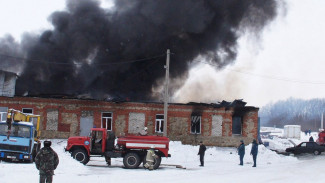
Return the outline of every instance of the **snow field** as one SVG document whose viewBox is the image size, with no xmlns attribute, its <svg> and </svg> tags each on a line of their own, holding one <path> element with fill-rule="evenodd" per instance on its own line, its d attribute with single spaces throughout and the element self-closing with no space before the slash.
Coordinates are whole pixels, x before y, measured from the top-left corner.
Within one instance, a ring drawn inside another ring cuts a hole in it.
<svg viewBox="0 0 325 183">
<path fill-rule="evenodd" d="M 239 157 L 236 152 L 236 148 L 226 147 L 208 147 L 205 156 L 205 167 L 199 167 L 199 156 L 197 155 L 199 146 L 183 145 L 179 142 L 170 142 L 170 150 L 171 158 L 162 158 L 162 166 L 157 170 L 153 171 L 143 170 L 142 165 L 137 169 L 124 169 L 122 158 L 113 158 L 111 168 L 106 165 L 104 158 L 100 157 L 91 158 L 91 161 L 85 166 L 72 158 L 69 153 L 64 151 L 64 146 L 66 146 L 66 140 L 56 139 L 52 141 L 52 147 L 58 154 L 60 159 L 60 163 L 53 178 L 53 182 L 62 183 L 69 182 L 88 183 L 122 183 L 126 182 L 157 183 L 175 182 L 179 183 L 218 182 L 224 183 L 231 182 L 235 182 L 239 183 L 244 182 L 289 182 L 294 181 L 295 183 L 306 182 L 322 182 L 325 178 L 322 167 L 325 161 L 325 156 L 311 156 L 304 159 L 300 159 L 292 156 L 287 156 L 279 155 L 263 146 L 259 145 L 259 153 L 257 159 L 257 168 L 252 168 L 252 157 L 250 154 L 251 145 L 246 145 L 246 152 L 244 160 L 244 166 L 239 166 Z M 0 183 L 38 182 L 39 177 L 38 172 L 34 164 L 0 162 Z M 169 165 L 181 165 L 187 169 L 176 168 Z M 306 178 L 306 174 L 311 175 Z"/>
</svg>

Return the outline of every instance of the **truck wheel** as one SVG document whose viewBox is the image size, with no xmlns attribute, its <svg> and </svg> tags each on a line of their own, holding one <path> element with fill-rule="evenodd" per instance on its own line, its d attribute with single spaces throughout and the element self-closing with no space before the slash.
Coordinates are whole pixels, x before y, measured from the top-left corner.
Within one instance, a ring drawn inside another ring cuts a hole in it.
<svg viewBox="0 0 325 183">
<path fill-rule="evenodd" d="M 320 155 L 320 151 L 316 150 L 314 151 L 314 155 Z"/>
<path fill-rule="evenodd" d="M 140 165 L 141 161 L 139 155 L 136 153 L 131 153 L 133 152 L 126 154 L 123 159 L 123 163 L 125 167 L 125 168 L 130 169 L 134 169 L 138 167 Z"/>
<path fill-rule="evenodd" d="M 72 153 L 72 157 L 81 163 L 83 163 L 85 166 L 89 161 L 89 157 L 86 151 L 82 149 L 75 149 Z"/>
<path fill-rule="evenodd" d="M 153 168 L 156 169 L 158 169 L 161 163 L 161 158 L 159 155 L 157 159 L 155 156 L 154 161 Z M 143 162 L 143 167 L 146 163 L 146 157 L 144 157 Z"/>
</svg>

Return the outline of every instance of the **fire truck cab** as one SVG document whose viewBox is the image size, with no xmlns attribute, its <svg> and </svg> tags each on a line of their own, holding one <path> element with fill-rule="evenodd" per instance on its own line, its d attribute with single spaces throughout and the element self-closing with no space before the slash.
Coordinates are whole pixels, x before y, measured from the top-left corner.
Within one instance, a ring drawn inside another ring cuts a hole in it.
<svg viewBox="0 0 325 183">
<path fill-rule="evenodd" d="M 321 145 L 325 146 L 325 130 L 321 131 L 320 131 L 318 135 L 317 143 L 320 145 Z"/>
</svg>

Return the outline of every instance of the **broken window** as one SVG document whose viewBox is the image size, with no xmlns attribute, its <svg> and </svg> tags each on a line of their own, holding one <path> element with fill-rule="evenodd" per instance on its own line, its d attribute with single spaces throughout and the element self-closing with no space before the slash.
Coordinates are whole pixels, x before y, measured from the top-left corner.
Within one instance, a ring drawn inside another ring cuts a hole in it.
<svg viewBox="0 0 325 183">
<path fill-rule="evenodd" d="M 241 135 L 242 133 L 242 121 L 241 117 L 233 117 L 232 120 L 232 134 L 235 135 Z"/>
<path fill-rule="evenodd" d="M 112 131 L 112 113 L 110 112 L 103 112 L 102 115 L 102 121 L 101 128 L 105 128 L 110 131 Z"/>
<path fill-rule="evenodd" d="M 31 108 L 24 108 L 23 107 L 22 112 L 28 114 L 33 114 L 33 109 Z"/>
<path fill-rule="evenodd" d="M 163 130 L 164 126 L 163 128 L 164 122 L 164 115 L 160 114 L 157 114 L 156 117 L 155 132 L 162 133 L 163 133 Z"/>
<path fill-rule="evenodd" d="M 196 134 L 200 134 L 201 132 L 201 116 L 199 115 L 192 115 L 191 118 L 191 133 Z"/>
</svg>

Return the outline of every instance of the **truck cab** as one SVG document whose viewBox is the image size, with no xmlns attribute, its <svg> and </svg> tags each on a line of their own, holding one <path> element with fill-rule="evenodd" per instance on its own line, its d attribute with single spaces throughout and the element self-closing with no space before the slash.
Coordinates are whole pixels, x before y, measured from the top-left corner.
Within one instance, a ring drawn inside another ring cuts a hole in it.
<svg viewBox="0 0 325 183">
<path fill-rule="evenodd" d="M 317 143 L 323 146 L 325 146 L 325 130 L 323 130 L 319 132 L 318 136 Z"/>
<path fill-rule="evenodd" d="M 0 159 L 3 160 L 21 161 L 28 162 L 33 162 L 34 159 L 41 145 L 38 139 L 40 134 L 39 129 L 38 131 L 39 125 L 39 115 L 25 114 L 19 111 L 12 109 L 8 109 L 7 122 L 0 122 Z"/>
<path fill-rule="evenodd" d="M 35 152 L 33 155 L 34 143 L 34 127 L 32 123 L 28 122 L 13 123 L 11 128 L 11 132 L 9 135 L 9 139 L 7 133 L 8 129 L 7 124 L 1 121 L 0 126 L 0 159 L 7 160 L 11 159 L 12 160 L 19 160 L 29 162 L 31 162 L 35 156 Z"/>
</svg>

